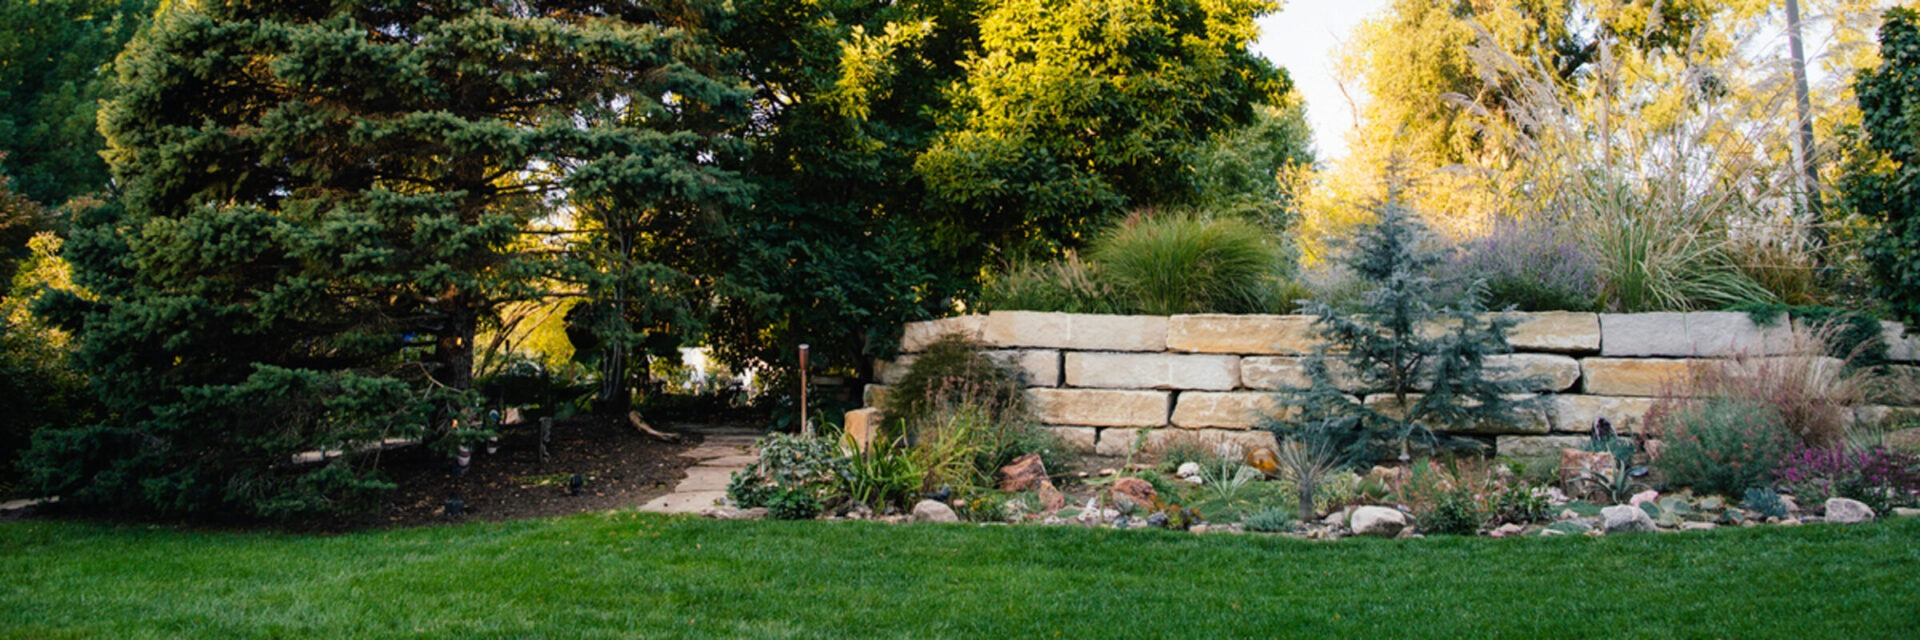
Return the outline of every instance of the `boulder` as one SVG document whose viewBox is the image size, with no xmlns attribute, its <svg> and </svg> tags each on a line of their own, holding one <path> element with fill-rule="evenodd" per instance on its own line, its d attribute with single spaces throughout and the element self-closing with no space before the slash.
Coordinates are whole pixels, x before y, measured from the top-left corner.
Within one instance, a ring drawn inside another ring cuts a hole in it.
<svg viewBox="0 0 1920 640">
<path fill-rule="evenodd" d="M 1348 527 L 1357 535 L 1363 535 L 1390 538 L 1397 536 L 1407 525 L 1406 515 L 1395 509 L 1376 506 L 1363 506 L 1353 511 Z"/>
<path fill-rule="evenodd" d="M 1650 532 L 1655 530 L 1655 524 L 1650 516 L 1642 509 L 1636 506 L 1628 505 L 1617 505 L 1604 508 L 1601 513 L 1604 531 L 1609 535 L 1623 533 Z"/>
<path fill-rule="evenodd" d="M 1855 500 L 1837 497 L 1828 499 L 1825 505 L 1825 521 L 1840 524 L 1855 524 L 1873 521 L 1876 516 L 1875 512 L 1865 504 Z"/>
<path fill-rule="evenodd" d="M 914 505 L 912 511 L 913 521 L 920 522 L 953 523 L 959 522 L 959 518 L 952 508 L 945 504 L 934 500 L 923 500 Z"/>
<path fill-rule="evenodd" d="M 1157 497 L 1157 493 L 1149 483 L 1138 478 L 1130 477 L 1117 478 L 1109 490 L 1110 498 L 1117 503 L 1121 497 L 1128 499 L 1132 504 L 1143 507 L 1151 506 Z"/>
</svg>

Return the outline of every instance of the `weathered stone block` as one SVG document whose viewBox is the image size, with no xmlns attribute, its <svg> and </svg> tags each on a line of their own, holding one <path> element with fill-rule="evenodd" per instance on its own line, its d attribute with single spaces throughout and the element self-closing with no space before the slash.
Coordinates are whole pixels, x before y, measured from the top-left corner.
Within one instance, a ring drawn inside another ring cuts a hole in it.
<svg viewBox="0 0 1920 640">
<path fill-rule="evenodd" d="M 1208 314 L 1172 316 L 1168 321 L 1167 347 L 1170 351 L 1191 353 L 1300 355 L 1310 353 L 1320 341 L 1313 327 L 1314 317 L 1298 315 L 1229 315 Z"/>
<path fill-rule="evenodd" d="M 1486 366 L 1490 379 L 1508 381 L 1531 378 L 1540 383 L 1528 390 L 1548 392 L 1558 392 L 1572 388 L 1580 379 L 1581 369 L 1579 362 L 1570 356 L 1548 354 L 1519 353 L 1487 357 Z"/>
<path fill-rule="evenodd" d="M 1131 428 L 1104 428 L 1099 430 L 1095 453 L 1102 456 L 1123 457 L 1129 454 L 1136 440 L 1142 433 L 1151 432 L 1151 429 Z M 1140 446 L 1145 447 L 1144 441 Z"/>
<path fill-rule="evenodd" d="M 1241 359 L 1241 385 L 1249 389 L 1270 390 L 1303 389 L 1311 385 L 1305 371 L 1306 358 L 1283 356 L 1253 356 Z M 1347 366 L 1338 360 L 1328 359 L 1328 368 L 1336 387 L 1347 393 L 1359 393 L 1365 390 Z"/>
<path fill-rule="evenodd" d="M 1904 325 L 1898 322 L 1885 321 L 1881 323 L 1883 330 L 1882 339 L 1888 346 L 1888 359 L 1895 362 L 1920 362 L 1920 335 L 1909 335 Z"/>
<path fill-rule="evenodd" d="M 997 350 L 987 352 L 987 356 L 1013 369 L 1021 374 L 1026 385 L 1034 387 L 1058 387 L 1061 379 L 1061 365 L 1060 352 L 1056 350 Z"/>
<path fill-rule="evenodd" d="M 1854 408 L 1854 415 L 1856 422 L 1865 425 L 1893 426 L 1907 423 L 1920 422 L 1920 408 L 1914 407 L 1899 407 L 1880 405 L 1864 405 Z"/>
<path fill-rule="evenodd" d="M 862 398 L 864 407 L 880 407 L 884 406 L 887 400 L 892 387 L 878 384 L 868 384 L 863 388 Z"/>
<path fill-rule="evenodd" d="M 1756 325 L 1747 314 L 1738 312 L 1692 312 L 1685 313 L 1602 314 L 1602 356 L 1614 357 L 1676 356 L 1681 357 L 1728 357 L 1738 355 L 1762 356 L 1789 353 L 1795 342 L 1791 323 L 1782 322 L 1769 326 Z"/>
<path fill-rule="evenodd" d="M 904 377 L 914 362 L 919 358 L 915 355 L 900 355 L 891 361 L 879 360 L 874 361 L 874 376 L 876 381 L 884 385 L 893 385 L 899 383 Z"/>
<path fill-rule="evenodd" d="M 1635 314 L 1599 314 L 1602 335 L 1601 352 L 1603 356 L 1688 356 L 1693 354 L 1693 345 L 1686 331 L 1686 313 L 1639 313 Z"/>
<path fill-rule="evenodd" d="M 988 315 L 983 332 L 983 340 L 991 346 L 1129 352 L 1157 352 L 1166 350 L 1167 318 L 1162 316 L 1119 316 L 1051 313 L 1023 311 L 997 311 Z"/>
<path fill-rule="evenodd" d="M 970 340 L 978 341 L 982 339 L 982 334 L 987 316 L 969 315 L 934 320 L 908 323 L 904 326 L 899 350 L 904 353 L 917 353 L 923 351 L 931 344 L 947 334 L 958 334 Z"/>
<path fill-rule="evenodd" d="M 1748 314 L 1740 312 L 1690 312 L 1685 315 L 1688 339 L 1693 345 L 1692 355 L 1702 357 L 1728 357 L 1738 355 L 1762 356 L 1791 353 L 1795 342 L 1791 322 L 1780 322 L 1767 326 L 1756 325 Z"/>
<path fill-rule="evenodd" d="M 1152 455 L 1159 455 L 1173 443 L 1187 443 L 1198 444 L 1212 451 L 1219 451 L 1221 443 L 1231 443 L 1243 453 L 1258 448 L 1278 449 L 1273 433 L 1263 430 L 1189 429 L 1156 429 L 1147 431 L 1146 451 Z"/>
<path fill-rule="evenodd" d="M 1170 392 L 1159 391 L 1073 389 L 1054 389 L 1036 388 L 1027 391 L 1030 404 L 1040 423 L 1067 426 L 1108 426 L 1123 427 L 1160 426 L 1168 423 Z"/>
<path fill-rule="evenodd" d="M 1599 315 L 1592 313 L 1566 312 L 1536 312 L 1532 313 L 1517 313 L 1519 323 L 1508 332 L 1508 340 L 1515 350 L 1581 354 L 1598 352 L 1601 348 L 1602 338 Z"/>
<path fill-rule="evenodd" d="M 1286 410 L 1278 401 L 1274 394 L 1262 392 L 1206 392 L 1190 391 L 1179 394 L 1176 399 L 1172 420 L 1174 426 L 1187 429 L 1210 428 L 1247 429 L 1256 427 L 1260 424 L 1262 417 Z"/>
<path fill-rule="evenodd" d="M 1225 391 L 1238 387 L 1240 379 L 1240 357 L 1227 355 L 1097 353 L 1069 352 L 1065 358 L 1065 381 L 1068 386 L 1119 389 L 1184 389 Z"/>
<path fill-rule="evenodd" d="M 1549 410 L 1553 432 L 1590 434 L 1595 420 L 1605 416 L 1618 432 L 1627 433 L 1645 432 L 1644 418 L 1658 400 L 1646 397 L 1623 397 L 1576 395 L 1559 395 L 1551 398 Z"/>
<path fill-rule="evenodd" d="M 1521 434 L 1547 434 L 1550 430 L 1550 424 L 1544 402 L 1531 402 L 1515 408 L 1510 421 L 1489 420 L 1457 425 L 1422 424 L 1435 432 L 1476 435 Z M 1402 415 L 1394 396 L 1387 394 L 1373 394 L 1364 399 L 1365 404 L 1384 414 L 1396 416 Z M 1537 397 L 1530 394 L 1521 394 L 1508 398 L 1517 401 L 1526 401 Z M 1417 403 L 1423 394 L 1408 394 L 1408 403 Z"/>
<path fill-rule="evenodd" d="M 1045 425 L 1041 428 L 1058 439 L 1062 447 L 1069 451 L 1080 454 L 1091 454 L 1095 452 L 1097 439 L 1097 429 L 1090 427 L 1082 427 Z"/>
<path fill-rule="evenodd" d="M 1653 397 L 1669 391 L 1677 395 L 1687 395 L 1689 383 L 1698 367 L 1711 366 L 1709 362 L 1681 359 L 1627 359 L 1596 357 L 1582 359 L 1583 393 L 1591 395 Z"/>
<path fill-rule="evenodd" d="M 1495 439 L 1496 455 L 1518 458 L 1552 458 L 1557 460 L 1560 449 L 1571 448 L 1577 449 L 1586 445 L 1589 440 L 1587 436 L 1500 436 Z"/>
<path fill-rule="evenodd" d="M 870 446 L 879 436 L 884 416 L 878 408 L 864 408 L 845 413 L 843 424 L 844 437 L 856 447 L 863 450 Z"/>
</svg>

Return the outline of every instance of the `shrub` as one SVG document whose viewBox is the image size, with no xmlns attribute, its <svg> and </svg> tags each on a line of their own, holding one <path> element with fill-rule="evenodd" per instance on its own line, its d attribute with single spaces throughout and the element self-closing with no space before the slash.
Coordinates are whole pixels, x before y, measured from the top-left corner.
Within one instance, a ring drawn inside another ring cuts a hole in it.
<svg viewBox="0 0 1920 640">
<path fill-rule="evenodd" d="M 1247 516 L 1243 521 L 1243 526 L 1250 531 L 1276 533 L 1290 531 L 1293 527 L 1295 522 L 1285 508 L 1277 508 L 1260 511 Z"/>
<path fill-rule="evenodd" d="M 884 410 L 890 425 L 901 431 L 910 444 L 918 444 L 916 428 L 926 422 L 935 406 L 966 404 L 981 410 L 988 421 L 1024 419 L 1026 412 L 1025 396 L 1019 373 L 990 358 L 979 343 L 959 335 L 946 335 L 937 340 L 915 359 L 899 382 L 890 391 Z"/>
<path fill-rule="evenodd" d="M 1469 489 L 1460 487 L 1442 493 L 1426 509 L 1416 512 L 1421 532 L 1435 534 L 1475 535 L 1486 518 L 1481 499 Z"/>
<path fill-rule="evenodd" d="M 1877 67 L 1860 71 L 1857 81 L 1857 92 L 1869 146 L 1841 184 L 1842 204 L 1877 224 L 1877 231 L 1870 235 L 1860 252 L 1874 275 L 1874 296 L 1899 318 L 1911 324 L 1920 323 L 1920 269 L 1915 266 L 1915 247 L 1920 245 L 1920 126 L 1916 126 L 1916 113 L 1920 113 L 1920 13 L 1911 8 L 1896 8 L 1887 12 L 1879 33 L 1881 61 Z"/>
<path fill-rule="evenodd" d="M 1789 514 L 1785 503 L 1780 494 L 1771 489 L 1762 487 L 1754 487 L 1746 490 L 1744 495 L 1743 506 L 1747 509 L 1755 512 L 1764 518 L 1784 518 Z"/>
<path fill-rule="evenodd" d="M 1790 346 L 1783 355 L 1762 357 L 1738 356 L 1722 366 L 1698 369 L 1689 383 L 1693 394 L 1734 398 L 1767 406 L 1778 412 L 1787 430 L 1807 446 L 1824 447 L 1840 444 L 1851 423 L 1852 407 L 1865 401 L 1867 384 L 1866 374 L 1850 369 L 1848 361 L 1829 357 L 1829 344 L 1850 325 L 1835 323 L 1816 326 L 1814 331 L 1795 331 Z"/>
<path fill-rule="evenodd" d="M 1876 447 L 1857 451 L 1806 448 L 1796 452 L 1781 463 L 1775 474 L 1781 488 L 1790 491 L 1808 507 L 1837 496 L 1864 502 L 1878 513 L 1887 513 L 1892 507 L 1914 505 L 1916 492 L 1920 492 L 1920 458 Z"/>
<path fill-rule="evenodd" d="M 1594 309 L 1598 286 L 1597 265 L 1582 249 L 1571 233 L 1549 222 L 1504 220 L 1497 222 L 1489 235 L 1463 243 L 1445 267 L 1454 282 L 1484 282 L 1487 307 L 1497 309 L 1510 307 L 1523 311 L 1585 311 Z"/>
<path fill-rule="evenodd" d="M 833 439 L 807 437 L 773 432 L 757 443 L 760 454 L 755 464 L 732 474 L 727 490 L 729 497 L 742 508 L 773 507 L 772 501 L 779 499 L 789 503 L 784 508 L 800 510 L 806 504 L 789 494 L 800 493 L 810 497 L 817 503 L 834 494 L 844 478 L 849 475 L 847 463 Z M 820 510 L 816 503 L 814 515 Z"/>
<path fill-rule="evenodd" d="M 1773 472 L 1793 449 L 1796 440 L 1778 409 L 1749 399 L 1735 398 L 1707 398 L 1680 406 L 1671 412 L 1660 416 L 1652 428 L 1663 435 L 1665 445 L 1656 465 L 1671 483 L 1692 487 L 1701 492 L 1742 496 L 1747 489 L 1767 485 Z"/>
<path fill-rule="evenodd" d="M 1524 524 L 1545 521 L 1551 517 L 1551 504 L 1545 494 L 1534 487 L 1521 484 L 1497 488 L 1487 499 L 1488 507 L 1492 521 L 1496 524 L 1505 523 Z"/>
<path fill-rule="evenodd" d="M 764 504 L 771 518 L 783 520 L 800 520 L 811 519 L 819 515 L 823 507 L 820 499 L 809 489 L 798 487 L 774 487 L 766 493 Z"/>
<path fill-rule="evenodd" d="M 1117 292 L 1126 299 L 1129 312 L 1156 315 L 1203 313 L 1241 313 L 1263 311 L 1286 301 L 1272 301 L 1270 292 L 1290 279 L 1285 277 L 1290 269 L 1268 231 L 1253 223 L 1235 218 L 1213 218 L 1191 214 L 1151 215 L 1114 228 L 1096 241 L 1091 254 Z"/>
</svg>

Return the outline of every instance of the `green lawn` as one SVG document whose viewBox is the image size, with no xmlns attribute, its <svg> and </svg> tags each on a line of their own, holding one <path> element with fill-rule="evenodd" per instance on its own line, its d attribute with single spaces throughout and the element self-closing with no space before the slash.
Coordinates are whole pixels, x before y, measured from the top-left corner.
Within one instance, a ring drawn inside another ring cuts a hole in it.
<svg viewBox="0 0 1920 640">
<path fill-rule="evenodd" d="M 721 522 L 619 513 L 497 524 L 479 524 L 330 536 L 180 531 L 171 528 L 35 521 L 0 523 L 0 637 L 739 637 L 1254 637 L 1914 637 L 1920 628 L 1920 518 L 1857 527 L 1811 526 L 1604 538 L 1366 540 L 1314 543 L 1276 537 L 1030 527 L 890 526 L 865 523 Z"/>
</svg>

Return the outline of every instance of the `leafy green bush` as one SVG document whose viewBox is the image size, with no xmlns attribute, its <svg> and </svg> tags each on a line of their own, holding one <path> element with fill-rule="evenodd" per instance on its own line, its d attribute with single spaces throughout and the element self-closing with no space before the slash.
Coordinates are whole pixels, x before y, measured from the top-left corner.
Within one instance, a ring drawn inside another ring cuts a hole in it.
<svg viewBox="0 0 1920 640">
<path fill-rule="evenodd" d="M 1475 535 L 1488 517 L 1481 499 L 1472 490 L 1462 487 L 1443 492 L 1425 509 L 1416 513 L 1420 531 L 1427 533 L 1436 534 Z"/>
<path fill-rule="evenodd" d="M 1896 8 L 1887 12 L 1880 33 L 1881 62 L 1877 68 L 1860 71 L 1857 92 L 1870 148 L 1842 181 L 1842 203 L 1878 225 L 1878 232 L 1870 236 L 1861 251 L 1875 278 L 1874 295 L 1900 318 L 1911 324 L 1920 324 L 1920 265 L 1914 257 L 1920 254 L 1920 13 L 1911 8 Z"/>
<path fill-rule="evenodd" d="M 1524 524 L 1545 521 L 1551 517 L 1551 505 L 1547 497 L 1535 491 L 1535 487 L 1519 484 L 1499 488 L 1486 498 L 1492 520 L 1496 523 Z"/>
<path fill-rule="evenodd" d="M 1744 494 L 1747 489 L 1769 485 L 1773 472 L 1792 451 L 1798 442 L 1778 409 L 1753 400 L 1730 398 L 1707 398 L 1686 404 L 1671 412 L 1650 414 L 1651 427 L 1663 435 L 1664 448 L 1655 463 L 1671 483 L 1692 487 L 1699 492 L 1731 496 Z"/>
<path fill-rule="evenodd" d="M 771 518 L 783 520 L 803 520 L 815 518 L 824 509 L 821 500 L 813 491 L 802 487 L 773 487 L 765 493 L 764 504 Z"/>
<path fill-rule="evenodd" d="M 787 508 L 797 509 L 805 505 L 790 494 L 798 492 L 821 502 L 833 494 L 850 472 L 847 461 L 832 438 L 808 438 L 792 434 L 772 433 L 759 441 L 760 456 L 754 464 L 733 474 L 727 489 L 729 497 L 742 508 L 773 507 L 772 500 L 779 499 L 788 502 Z"/>
<path fill-rule="evenodd" d="M 1142 219 L 1112 229 L 1094 244 L 1091 255 L 1113 286 L 1128 302 L 1129 311 L 1149 315 L 1264 312 L 1287 302 L 1271 299 L 1290 269 L 1270 233 L 1256 224 L 1235 218 L 1213 218 L 1191 214 L 1165 214 Z"/>
<path fill-rule="evenodd" d="M 1485 287 L 1485 306 L 1495 309 L 1514 308 L 1521 311 L 1586 311 L 1595 309 L 1598 282 L 1597 266 L 1568 230 L 1546 222 L 1501 220 L 1488 236 L 1463 243 L 1446 266 L 1447 279 L 1454 283 L 1483 282 Z"/>
</svg>

